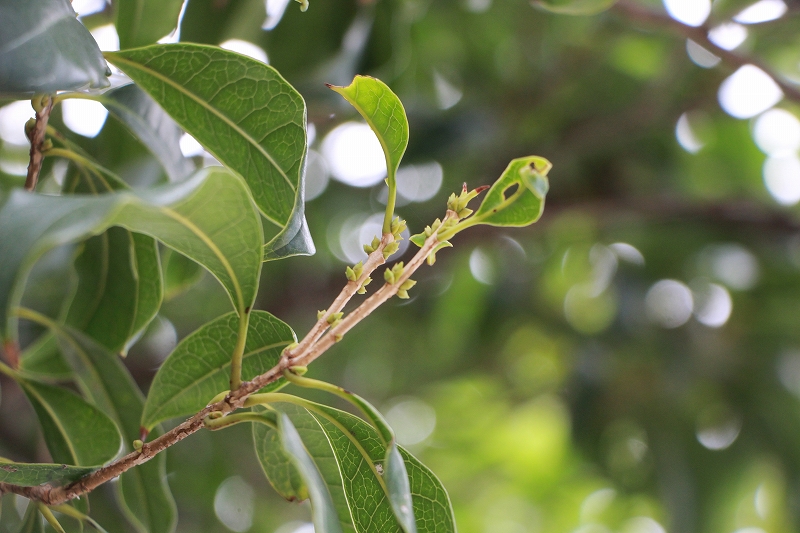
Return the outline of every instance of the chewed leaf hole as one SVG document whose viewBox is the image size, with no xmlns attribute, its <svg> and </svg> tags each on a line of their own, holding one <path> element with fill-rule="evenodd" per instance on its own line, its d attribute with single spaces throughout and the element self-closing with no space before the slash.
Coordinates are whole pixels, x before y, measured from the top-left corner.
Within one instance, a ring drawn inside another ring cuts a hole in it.
<svg viewBox="0 0 800 533">
<path fill-rule="evenodd" d="M 519 183 L 513 183 L 503 191 L 503 195 L 506 200 L 511 197 L 515 192 L 516 194 L 518 187 L 519 189 Z"/>
</svg>

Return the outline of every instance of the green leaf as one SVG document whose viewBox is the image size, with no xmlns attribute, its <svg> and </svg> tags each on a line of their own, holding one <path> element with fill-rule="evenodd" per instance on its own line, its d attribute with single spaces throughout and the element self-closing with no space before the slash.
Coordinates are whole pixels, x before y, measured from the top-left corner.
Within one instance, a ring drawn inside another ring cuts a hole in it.
<svg viewBox="0 0 800 533">
<path fill-rule="evenodd" d="M 465 220 L 468 225 L 479 224 L 507 227 L 519 227 L 531 224 L 539 219 L 544 209 L 545 195 L 548 189 L 547 173 L 552 165 L 545 158 L 531 156 L 512 160 L 499 179 L 491 186 L 479 208 L 470 218 Z"/>
<path fill-rule="evenodd" d="M 390 185 L 394 182 L 398 167 L 408 145 L 409 131 L 408 123 L 404 108 L 400 100 L 385 83 L 373 77 L 357 75 L 348 87 L 328 86 L 333 90 L 340 94 L 362 115 L 378 138 L 383 148 L 386 161 L 388 178 Z"/>
<path fill-rule="evenodd" d="M 53 324 L 63 354 L 74 370 L 80 386 L 86 396 L 114 420 L 122 431 L 125 453 L 132 451 L 132 442 L 140 437 L 140 420 L 144 404 L 144 397 L 128 371 L 115 354 L 80 332 L 68 327 L 60 327 Z M 165 467 L 165 455 L 161 455 L 122 474 L 118 486 L 123 506 L 129 519 L 141 533 L 167 533 L 174 530 L 177 517 L 175 505 L 166 482 Z"/>
<path fill-rule="evenodd" d="M 98 409 L 68 390 L 18 377 L 18 382 L 33 406 L 42 427 L 44 438 L 54 462 L 78 466 L 99 466 L 114 458 L 120 450 L 120 434 L 114 422 Z"/>
<path fill-rule="evenodd" d="M 185 256 L 167 248 L 162 255 L 163 274 L 164 284 L 164 299 L 169 300 L 186 291 L 201 279 L 203 274 L 202 267 L 198 264 Z"/>
<path fill-rule="evenodd" d="M 275 490 L 283 497 L 289 501 L 302 501 L 309 498 L 308 489 L 294 464 L 284 450 L 280 440 L 278 432 L 263 424 L 256 423 L 252 426 L 254 445 L 257 457 L 268 480 Z M 271 412 L 262 409 L 258 411 L 266 415 Z"/>
<path fill-rule="evenodd" d="M 107 58 L 127 74 L 165 109 L 180 126 L 194 137 L 225 166 L 244 178 L 261 213 L 279 229 L 279 233 L 266 245 L 266 257 L 280 256 L 282 247 L 292 244 L 295 253 L 312 253 L 313 249 L 302 247 L 304 240 L 296 241 L 304 223 L 302 194 L 306 151 L 306 108 L 302 97 L 275 69 L 254 59 L 214 47 L 182 43 L 147 47 L 105 54 Z"/>
<path fill-rule="evenodd" d="M 196 412 L 204 408 L 213 397 L 229 387 L 231 355 L 237 342 L 239 320 L 235 313 L 228 313 L 206 324 L 182 340 L 162 365 L 154 378 L 145 404 L 141 425 L 149 429 L 164 420 Z M 289 326 L 265 311 L 253 311 L 251 313 L 242 363 L 242 380 L 248 380 L 267 371 L 279 362 L 282 350 L 297 339 Z M 284 384 L 282 379 L 265 387 L 264 391 L 275 390 Z"/>
<path fill-rule="evenodd" d="M 49 249 L 98 234 L 113 226 L 120 226 L 134 232 L 149 235 L 198 262 L 208 269 L 224 286 L 238 314 L 242 317 L 254 301 L 261 269 L 262 231 L 260 222 L 243 181 L 218 167 L 203 170 L 187 181 L 138 193 L 124 192 L 105 194 L 97 197 L 81 196 L 54 197 L 15 191 L 0 211 L 0 332 L 6 340 L 16 337 L 16 319 L 11 311 L 19 301 L 28 272 L 36 259 Z"/>
<path fill-rule="evenodd" d="M 95 41 L 87 29 L 76 19 L 76 14 L 68 0 L 40 0 L 36 1 L 5 1 L 0 4 L 0 94 L 22 96 L 37 93 L 54 93 L 59 90 L 69 90 L 89 86 L 93 88 L 109 86 L 107 76 L 111 73 Z"/>
<path fill-rule="evenodd" d="M 72 371 L 70 367 L 59 353 L 56 338 L 49 332 L 42 335 L 33 343 L 27 347 L 20 355 L 20 370 L 38 379 L 49 380 L 69 380 L 72 376 Z"/>
<path fill-rule="evenodd" d="M 559 14 L 574 15 L 594 15 L 609 9 L 619 0 L 534 0 L 533 5 L 548 11 Z"/>
<path fill-rule="evenodd" d="M 116 19 L 115 23 L 119 36 L 121 48 L 126 49 L 151 44 L 168 35 L 176 28 L 183 1 L 179 0 L 119 0 L 115 2 L 116 12 Z"/>
<path fill-rule="evenodd" d="M 23 519 L 23 523 L 19 533 L 45 533 L 43 518 L 37 508 L 37 505 L 33 502 L 29 502 L 27 508 L 25 515 Z"/>
<path fill-rule="evenodd" d="M 60 464 L 26 463 L 17 463 L 0 459 L 0 481 L 20 486 L 35 486 L 47 483 L 59 485 L 74 481 L 93 471 L 93 468 L 87 467 L 72 466 Z"/>
<path fill-rule="evenodd" d="M 193 162 L 182 154 L 179 143 L 183 132 L 167 113 L 145 92 L 133 83 L 104 93 L 96 98 L 144 144 L 157 159 L 165 171 L 170 181 L 181 181 L 190 175 L 195 169 Z"/>
<path fill-rule="evenodd" d="M 299 434 L 286 414 L 281 413 L 278 418 L 278 426 L 281 443 L 287 455 L 291 457 L 295 466 L 304 480 L 309 492 L 312 506 L 312 514 L 315 531 L 319 533 L 342 533 L 338 516 L 326 484 L 322 478 L 307 450 L 304 446 Z"/>
</svg>

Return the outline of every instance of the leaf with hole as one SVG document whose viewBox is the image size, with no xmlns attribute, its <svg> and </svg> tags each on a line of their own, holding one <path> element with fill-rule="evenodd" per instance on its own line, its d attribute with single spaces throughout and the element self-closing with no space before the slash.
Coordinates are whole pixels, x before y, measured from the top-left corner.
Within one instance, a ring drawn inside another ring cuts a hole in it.
<svg viewBox="0 0 800 533">
<path fill-rule="evenodd" d="M 507 227 L 517 227 L 526 226 L 537 221 L 543 212 L 545 197 L 549 187 L 547 177 L 551 164 L 546 159 L 535 156 L 513 159 L 498 180 L 491 186 L 481 204 L 472 217 L 465 220 L 467 225 L 478 224 Z"/>
<path fill-rule="evenodd" d="M 153 380 L 144 408 L 141 424 L 147 430 L 164 420 L 193 413 L 203 409 L 212 398 L 229 387 L 230 366 L 231 358 L 238 336 L 239 319 L 235 313 L 228 313 L 206 324 L 182 340 L 162 365 Z M 282 350 L 297 339 L 289 326 L 265 311 L 251 311 L 242 363 L 242 380 L 248 380 L 267 371 L 279 362 Z M 283 385 L 283 379 L 266 386 L 264 390 L 273 390 Z"/>
<path fill-rule="evenodd" d="M 76 19 L 76 14 L 68 0 L 41 0 L 37 1 L 5 1 L 0 4 L 0 95 L 29 96 L 35 93 L 54 93 L 60 90 L 70 90 L 87 86 L 97 88 L 108 86 L 108 67 L 96 42 L 87 29 Z"/>
<path fill-rule="evenodd" d="M 302 195 L 306 153 L 306 108 L 302 96 L 273 68 L 256 60 L 236 53 L 210 46 L 181 43 L 166 45 L 157 45 L 106 54 L 106 58 L 122 70 L 163 107 L 166 112 L 225 166 L 245 179 L 259 210 L 279 231 L 264 248 L 266 257 L 281 256 L 280 250 L 292 242 L 297 253 L 312 253 L 314 249 L 302 248 L 303 242 L 295 239 L 302 229 L 304 220 Z"/>
</svg>

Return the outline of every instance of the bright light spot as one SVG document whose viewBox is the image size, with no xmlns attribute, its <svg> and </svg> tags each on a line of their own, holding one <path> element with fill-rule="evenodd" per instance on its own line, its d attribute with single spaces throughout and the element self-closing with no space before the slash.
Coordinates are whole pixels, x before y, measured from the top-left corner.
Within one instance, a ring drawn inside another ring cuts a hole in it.
<svg viewBox="0 0 800 533">
<path fill-rule="evenodd" d="M 676 328 L 686 323 L 691 316 L 693 309 L 693 298 L 691 290 L 684 284 L 675 280 L 665 279 L 654 284 L 646 294 L 645 300 L 647 315 L 651 321 L 665 328 Z"/>
<path fill-rule="evenodd" d="M 223 525 L 232 531 L 239 533 L 244 532 L 252 528 L 254 507 L 254 492 L 251 486 L 238 476 L 233 476 L 222 482 L 216 492 L 214 499 L 214 508 L 216 516 Z"/>
<path fill-rule="evenodd" d="M 483 13 L 490 9 L 493 0 L 465 0 L 464 5 L 467 10 L 474 13 Z"/>
<path fill-rule="evenodd" d="M 705 447 L 710 450 L 723 450 L 731 446 L 739 436 L 742 426 L 741 420 L 737 417 L 719 408 L 711 408 L 701 414 L 698 420 L 696 438 Z"/>
<path fill-rule="evenodd" d="M 62 186 L 64 182 L 69 166 L 69 161 L 62 159 L 58 159 L 53 165 L 51 170 L 51 174 L 54 180 L 57 185 Z"/>
<path fill-rule="evenodd" d="M 760 69 L 752 65 L 744 65 L 722 82 L 718 94 L 718 98 L 722 107 L 727 113 L 736 118 L 749 118 L 757 115 L 774 106 L 784 97 L 781 90 L 772 78 Z"/>
<path fill-rule="evenodd" d="M 762 520 L 766 520 L 771 506 L 770 495 L 767 487 L 762 483 L 756 490 L 754 496 L 754 506 L 759 516 Z"/>
<path fill-rule="evenodd" d="M 19 176 L 25 176 L 27 173 L 27 168 L 29 164 L 29 149 L 11 146 L 5 147 L 0 148 L 0 171 L 10 175 Z"/>
<path fill-rule="evenodd" d="M 611 488 L 604 488 L 595 491 L 587 496 L 580 505 L 580 518 L 582 522 L 593 522 L 598 520 L 603 513 L 613 502 L 617 494 L 615 490 Z"/>
<path fill-rule="evenodd" d="M 687 39 L 687 43 L 686 47 L 688 56 L 694 63 L 703 68 L 712 68 L 719 64 L 721 59 L 691 39 Z"/>
<path fill-rule="evenodd" d="M 664 4 L 667 11 L 672 18 L 684 24 L 697 27 L 703 24 L 708 17 L 711 11 L 711 0 L 664 0 Z"/>
<path fill-rule="evenodd" d="M 755 122 L 753 134 L 754 139 L 759 148 L 768 155 L 775 157 L 794 155 L 800 147 L 800 121 L 794 114 L 782 109 L 775 108 L 767 111 L 757 118 Z"/>
<path fill-rule="evenodd" d="M 746 528 L 741 528 L 733 532 L 736 533 L 765 533 L 767 532 L 763 529 L 758 527 L 744 527 Z"/>
<path fill-rule="evenodd" d="M 205 150 L 202 154 L 202 166 L 203 168 L 215 166 L 223 166 L 215 157 Z"/>
<path fill-rule="evenodd" d="M 640 517 L 632 518 L 626 522 L 621 531 L 621 533 L 666 533 L 665 528 L 657 521 L 649 517 Z"/>
<path fill-rule="evenodd" d="M 752 288 L 756 283 L 760 275 L 758 260 L 749 250 L 738 244 L 726 244 L 709 247 L 711 269 L 715 277 L 734 290 L 746 290 Z"/>
<path fill-rule="evenodd" d="M 306 522 L 293 521 L 282 525 L 274 533 L 314 533 L 315 531 L 313 524 Z"/>
<path fill-rule="evenodd" d="M 589 262 L 592 267 L 592 279 L 589 285 L 589 296 L 594 297 L 598 296 L 608 288 L 618 267 L 618 263 L 617 256 L 607 247 L 600 244 L 595 244 L 591 249 L 589 255 Z"/>
<path fill-rule="evenodd" d="M 103 51 L 118 51 L 120 47 L 119 37 L 114 24 L 107 24 L 95 28 L 91 30 L 91 33 L 99 47 Z"/>
<path fill-rule="evenodd" d="M 433 433 L 436 425 L 436 414 L 434 409 L 426 403 L 416 398 L 409 398 L 395 403 L 386 413 L 386 418 L 389 424 L 394 430 L 400 444 L 409 446 L 421 443 Z"/>
<path fill-rule="evenodd" d="M 30 143 L 25 134 L 25 124 L 29 119 L 34 117 L 35 113 L 31 105 L 30 100 L 20 100 L 9 104 L 0 108 L 0 139 L 7 143 L 19 146 L 29 146 Z"/>
<path fill-rule="evenodd" d="M 747 29 L 742 25 L 735 23 L 725 23 L 710 30 L 708 34 L 709 40 L 721 48 L 727 50 L 732 50 L 736 48 L 744 42 L 748 35 Z"/>
<path fill-rule="evenodd" d="M 194 137 L 187 133 L 184 133 L 181 137 L 179 143 L 180 150 L 185 157 L 190 157 L 202 155 L 204 151 L 203 147 Z"/>
<path fill-rule="evenodd" d="M 304 200 L 309 201 L 317 197 L 324 192 L 329 182 L 330 174 L 326 160 L 315 150 L 308 151 L 305 179 Z"/>
<path fill-rule="evenodd" d="M 365 260 L 367 256 L 363 249 L 363 245 L 371 242 L 375 236 L 381 236 L 384 213 L 378 213 L 368 216 L 361 213 L 347 218 L 338 231 L 336 246 L 331 246 L 332 252 L 343 261 L 353 263 Z M 409 235 L 407 228 L 403 234 L 404 239 L 399 243 L 400 247 L 397 253 L 398 258 L 407 248 Z"/>
<path fill-rule="evenodd" d="M 795 350 L 783 353 L 778 360 L 776 370 L 780 381 L 785 388 L 791 393 L 800 398 L 800 351 Z"/>
<path fill-rule="evenodd" d="M 765 161 L 763 169 L 763 176 L 766 187 L 769 192 L 778 203 L 789 206 L 797 204 L 800 200 L 800 161 L 796 155 L 785 157 L 770 157 Z"/>
<path fill-rule="evenodd" d="M 695 134 L 691 127 L 687 113 L 683 113 L 680 117 L 677 123 L 675 132 L 678 143 L 688 152 L 694 154 L 698 152 L 703 148 L 704 144 Z"/>
<path fill-rule="evenodd" d="M 489 255 L 479 247 L 477 247 L 471 252 L 469 263 L 470 270 L 474 278 L 481 283 L 489 285 L 494 282 L 495 274 L 495 268 Z"/>
<path fill-rule="evenodd" d="M 167 319 L 158 315 L 148 328 L 143 342 L 146 348 L 147 352 L 153 360 L 160 362 L 164 360 L 174 349 L 177 344 L 178 338 L 177 332 L 173 324 Z"/>
<path fill-rule="evenodd" d="M 434 197 L 440 189 L 443 179 L 443 170 L 441 166 L 438 162 L 434 161 L 429 163 L 405 166 L 400 168 L 396 176 L 398 194 L 410 201 L 417 202 L 424 202 Z"/>
<path fill-rule="evenodd" d="M 699 322 L 707 326 L 715 328 L 720 327 L 725 324 L 728 320 L 732 311 L 732 299 L 727 289 L 720 285 L 712 283 L 709 283 L 694 292 L 695 302 L 695 316 Z"/>
<path fill-rule="evenodd" d="M 98 135 L 102 129 L 109 113 L 104 106 L 96 101 L 72 98 L 62 101 L 62 118 L 64 123 L 70 130 L 83 136 L 92 138 Z"/>
<path fill-rule="evenodd" d="M 260 47 L 250 42 L 238 39 L 230 39 L 220 44 L 221 48 L 244 55 L 264 63 L 268 63 L 267 53 Z"/>
<path fill-rule="evenodd" d="M 266 19 L 262 25 L 262 29 L 267 30 L 271 30 L 275 28 L 282 18 L 290 0 L 265 0 Z"/>
<path fill-rule="evenodd" d="M 456 85 L 448 80 L 434 69 L 433 76 L 434 86 L 440 109 L 445 110 L 455 106 L 461 99 L 463 95 L 463 91 Z"/>
<path fill-rule="evenodd" d="M 183 19 L 185 15 L 186 10 L 189 0 L 183 0 L 176 24 L 175 28 L 168 34 L 157 41 L 160 44 L 170 44 L 180 42 L 181 27 Z"/>
<path fill-rule="evenodd" d="M 745 9 L 735 16 L 733 20 L 745 24 L 754 24 L 774 20 L 779 18 L 785 14 L 787 10 L 786 4 L 781 0 L 761 0 Z"/>
<path fill-rule="evenodd" d="M 316 128 L 314 123 L 309 122 L 306 129 L 307 143 L 309 147 L 313 144 L 316 139 Z"/>
<path fill-rule="evenodd" d="M 85 16 L 102 11 L 107 7 L 107 0 L 72 0 L 72 7 L 79 16 Z"/>
<path fill-rule="evenodd" d="M 357 187 L 369 187 L 382 181 L 386 175 L 386 164 L 382 148 L 377 138 L 368 125 L 356 122 L 346 122 L 333 129 L 324 139 L 322 145 L 322 152 L 329 164 L 334 178 L 349 185 Z"/>
</svg>

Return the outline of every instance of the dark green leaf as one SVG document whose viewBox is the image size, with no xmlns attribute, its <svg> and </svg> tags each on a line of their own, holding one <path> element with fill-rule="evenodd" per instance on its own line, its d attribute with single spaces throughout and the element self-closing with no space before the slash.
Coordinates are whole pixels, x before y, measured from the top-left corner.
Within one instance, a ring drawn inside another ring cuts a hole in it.
<svg viewBox="0 0 800 533">
<path fill-rule="evenodd" d="M 593 15 L 611 8 L 618 0 L 534 0 L 533 5 L 554 13 L 572 15 Z"/>
<path fill-rule="evenodd" d="M 99 466 L 112 459 L 120 451 L 120 434 L 114 422 L 99 410 L 75 394 L 65 389 L 20 378 L 18 382 L 33 406 L 42 427 L 44 437 L 54 462 L 80 466 Z"/>
<path fill-rule="evenodd" d="M 538 220 L 543 211 L 545 196 L 548 189 L 547 173 L 552 165 L 545 159 L 535 156 L 513 159 L 498 180 L 491 186 L 479 208 L 466 223 L 471 224 L 486 224 L 494 226 L 515 227 L 526 226 Z"/>
<path fill-rule="evenodd" d="M 63 464 L 17 463 L 2 460 L 0 464 L 0 481 L 21 486 L 35 486 L 47 483 L 59 485 L 74 481 L 91 472 L 93 468 L 87 467 L 71 466 Z"/>
<path fill-rule="evenodd" d="M 170 181 L 180 181 L 188 176 L 194 171 L 195 167 L 191 160 L 183 156 L 179 144 L 183 132 L 167 113 L 146 93 L 133 83 L 119 88 L 108 91 L 97 98 L 108 110 L 130 129 L 158 160 Z"/>
<path fill-rule="evenodd" d="M 203 274 L 202 267 L 198 264 L 185 256 L 170 249 L 167 249 L 162 256 L 164 287 L 164 299 L 169 300 L 187 290 L 201 279 Z"/>
<path fill-rule="evenodd" d="M 88 86 L 95 88 L 108 86 L 108 67 L 95 41 L 89 32 L 76 18 L 76 14 L 68 0 L 40 0 L 36 1 L 5 1 L 0 4 L 0 94 L 23 96 L 38 93 L 54 93 L 59 90 L 68 90 Z"/>
<path fill-rule="evenodd" d="M 379 80 L 368 76 L 357 75 L 348 87 L 329 86 L 335 91 L 342 95 L 365 119 L 378 138 L 382 146 L 386 160 L 388 177 L 390 184 L 394 182 L 398 167 L 408 145 L 409 129 L 404 107 L 399 99 L 386 84 Z"/>
<path fill-rule="evenodd" d="M 8 312 L 19 302 L 27 274 L 35 260 L 49 249 L 100 233 L 113 226 L 121 226 L 131 231 L 154 237 L 205 266 L 225 287 L 239 315 L 252 305 L 258 284 L 262 262 L 262 231 L 261 224 L 245 186 L 242 181 L 219 167 L 198 172 L 196 176 L 180 184 L 164 186 L 137 194 L 126 192 L 106 194 L 98 197 L 78 196 L 54 197 L 15 191 L 0 211 L 0 328 L 5 339 L 16 336 L 16 318 Z"/>
<path fill-rule="evenodd" d="M 279 233 L 267 246 L 267 256 L 280 255 L 279 250 L 293 241 L 304 223 L 302 194 L 306 148 L 306 109 L 302 97 L 275 69 L 256 60 L 218 48 L 191 44 L 152 45 L 144 48 L 106 54 L 107 58 L 127 74 L 165 109 L 180 126 L 194 137 L 224 165 L 244 178 L 261 213 L 279 228 Z"/>
<path fill-rule="evenodd" d="M 231 355 L 237 342 L 239 319 L 235 313 L 229 313 L 206 324 L 182 340 L 160 368 L 153 381 L 145 405 L 141 425 L 148 429 L 164 420 L 196 412 L 204 408 L 214 396 L 228 388 L 229 384 Z M 242 363 L 242 380 L 248 380 L 268 370 L 278 363 L 282 350 L 297 339 L 290 327 L 265 311 L 253 311 L 251 314 Z M 268 386 L 264 390 L 274 390 L 282 385 L 283 379 Z"/>
<path fill-rule="evenodd" d="M 280 440 L 278 432 L 263 424 L 255 423 L 252 428 L 256 454 L 268 480 L 273 487 L 281 496 L 290 501 L 302 501 L 309 498 L 308 491 L 296 467 L 284 450 Z M 264 410 L 265 414 L 270 412 Z"/>
<path fill-rule="evenodd" d="M 54 327 L 59 343 L 66 358 L 72 366 L 82 390 L 88 398 L 116 421 L 124 436 L 124 449 L 126 453 L 132 451 L 132 442 L 140 436 L 139 422 L 144 404 L 144 397 L 128 371 L 115 354 L 82 333 L 68 327 Z M 173 531 L 177 517 L 175 505 L 166 483 L 165 472 L 165 458 L 164 454 L 121 475 L 119 487 L 122 503 L 128 517 L 141 532 L 165 533 Z"/>
<path fill-rule="evenodd" d="M 72 378 L 72 372 L 70 367 L 63 358 L 58 350 L 56 339 L 50 332 L 44 334 L 22 352 L 20 356 L 20 369 L 26 373 L 35 377 L 47 380 L 66 380 Z"/>
<path fill-rule="evenodd" d="M 338 516 L 326 484 L 311 457 L 303 444 L 299 434 L 286 414 L 281 413 L 278 418 L 278 425 L 281 443 L 286 453 L 290 456 L 308 488 L 312 507 L 312 514 L 315 531 L 319 533 L 342 533 Z"/>
<path fill-rule="evenodd" d="M 116 10 L 116 27 L 119 35 L 120 45 L 123 49 L 136 47 L 151 44 L 168 35 L 176 28 L 183 1 L 179 0 L 119 0 L 115 2 Z"/>
</svg>

